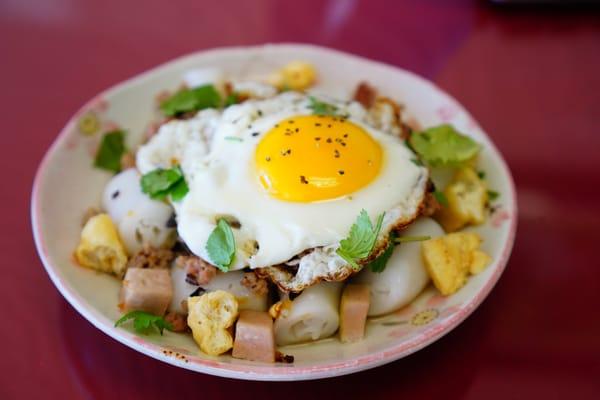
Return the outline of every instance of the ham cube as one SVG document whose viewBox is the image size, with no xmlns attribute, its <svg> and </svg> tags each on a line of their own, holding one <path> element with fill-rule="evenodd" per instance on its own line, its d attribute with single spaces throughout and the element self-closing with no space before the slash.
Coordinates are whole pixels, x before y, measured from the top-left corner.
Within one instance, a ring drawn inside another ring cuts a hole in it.
<svg viewBox="0 0 600 400">
<path fill-rule="evenodd" d="M 164 269 L 128 268 L 122 286 L 120 295 L 122 305 L 125 311 L 143 311 L 160 316 L 164 315 L 171 301 L 173 294 L 172 284 L 169 269 Z"/>
<path fill-rule="evenodd" d="M 343 342 L 353 342 L 361 340 L 364 336 L 367 314 L 370 303 L 370 290 L 368 285 L 358 284 L 348 284 L 343 292 L 340 305 L 340 340 Z"/>
<path fill-rule="evenodd" d="M 247 360 L 273 363 L 275 360 L 275 345 L 273 325 L 273 321 L 267 312 L 262 312 L 251 310 L 241 310 L 237 323 L 235 339 L 232 354 L 233 357 Z"/>
</svg>

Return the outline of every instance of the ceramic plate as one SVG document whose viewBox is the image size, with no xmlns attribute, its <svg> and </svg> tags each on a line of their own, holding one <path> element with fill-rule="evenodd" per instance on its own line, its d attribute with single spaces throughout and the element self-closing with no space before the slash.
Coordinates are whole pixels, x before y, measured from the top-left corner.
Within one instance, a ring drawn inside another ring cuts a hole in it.
<svg viewBox="0 0 600 400">
<path fill-rule="evenodd" d="M 313 46 L 288 44 L 216 49 L 195 53 L 165 64 L 113 87 L 93 98 L 71 118 L 45 156 L 37 172 L 32 195 L 32 221 L 37 248 L 47 272 L 60 292 L 93 325 L 118 341 L 149 356 L 180 367 L 209 374 L 251 380 L 301 380 L 337 376 L 371 368 L 399 359 L 424 347 L 446 334 L 473 312 L 491 290 L 503 271 L 510 253 L 516 228 L 516 204 L 513 183 L 507 166 L 487 135 L 462 106 L 430 82 L 408 71 L 333 50 Z M 91 166 L 102 132 L 118 127 L 127 129 L 130 148 L 139 143 L 154 117 L 156 97 L 165 90 L 174 90 L 180 85 L 185 71 L 200 67 L 217 67 L 235 77 L 263 75 L 297 58 L 316 64 L 320 77 L 317 89 L 343 98 L 350 97 L 357 83 L 365 79 L 385 95 L 405 104 L 408 110 L 424 127 L 448 122 L 484 145 L 479 167 L 486 172 L 489 186 L 502 194 L 486 224 L 475 229 L 484 239 L 483 249 L 492 256 L 494 262 L 481 273 L 471 278 L 465 287 L 452 296 L 442 297 L 430 286 L 409 306 L 385 317 L 368 322 L 366 340 L 353 344 L 342 344 L 334 338 L 306 345 L 285 347 L 283 351 L 296 357 L 293 364 L 262 364 L 234 359 L 229 356 L 213 357 L 202 354 L 190 336 L 168 332 L 163 335 L 137 335 L 132 331 L 112 326 L 120 314 L 117 306 L 120 283 L 112 277 L 79 267 L 73 262 L 72 255 L 78 241 L 83 213 L 88 207 L 100 204 L 101 192 L 110 175 Z"/>
</svg>

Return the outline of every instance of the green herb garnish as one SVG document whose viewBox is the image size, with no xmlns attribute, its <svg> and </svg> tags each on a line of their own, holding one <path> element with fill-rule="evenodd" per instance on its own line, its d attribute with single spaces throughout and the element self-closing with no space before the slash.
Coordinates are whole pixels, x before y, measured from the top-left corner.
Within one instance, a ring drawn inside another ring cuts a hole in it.
<svg viewBox="0 0 600 400">
<path fill-rule="evenodd" d="M 156 169 L 142 176 L 141 181 L 141 185 L 142 191 L 150 196 L 151 198 L 160 200 L 164 199 L 167 195 L 171 195 L 171 199 L 174 201 L 179 201 L 188 193 L 188 187 L 182 171 L 180 167 L 177 166 L 169 169 Z"/>
<path fill-rule="evenodd" d="M 396 238 L 395 241 L 397 243 L 414 242 L 430 240 L 432 236 L 428 236 L 422 235 L 424 236 L 401 236 Z"/>
<path fill-rule="evenodd" d="M 481 178 L 481 180 L 485 179 L 486 175 L 487 174 L 483 171 L 478 171 L 477 174 L 480 180 Z"/>
<path fill-rule="evenodd" d="M 372 223 L 366 211 L 362 209 L 356 221 L 352 226 L 348 237 L 340 241 L 340 245 L 336 252 L 354 268 L 357 269 L 359 268 L 357 261 L 366 257 L 371 253 L 382 225 L 384 214 L 381 214 L 377 219 L 375 227 L 373 227 Z"/>
<path fill-rule="evenodd" d="M 497 199 L 500 195 L 500 193 L 496 191 L 490 190 L 488 190 L 487 193 L 489 201 L 493 201 Z"/>
<path fill-rule="evenodd" d="M 106 133 L 103 137 L 95 157 L 94 164 L 95 167 L 111 171 L 116 173 L 121 170 L 121 159 L 126 150 L 124 140 L 125 133 L 121 130 L 116 130 Z"/>
<path fill-rule="evenodd" d="M 473 158 L 480 151 L 480 146 L 472 139 L 460 133 L 450 125 L 446 124 L 430 128 L 418 133 L 413 133 L 409 139 L 410 145 L 418 155 L 430 165 L 435 167 L 440 166 L 457 166 Z"/>
<path fill-rule="evenodd" d="M 444 193 L 441 191 L 439 191 L 437 190 L 433 192 L 433 195 L 437 202 L 441 205 L 445 207 L 448 207 L 448 201 Z"/>
<path fill-rule="evenodd" d="M 224 139 L 229 141 L 233 141 L 242 142 L 243 140 L 243 139 L 238 137 L 232 136 L 225 136 Z"/>
<path fill-rule="evenodd" d="M 318 115 L 336 115 L 337 111 L 337 106 L 317 100 L 315 97 L 311 96 L 309 98 L 310 103 L 308 108 L 312 110 L 313 114 Z"/>
<path fill-rule="evenodd" d="M 166 321 L 161 317 L 142 311 L 132 311 L 122 316 L 119 320 L 116 321 L 114 326 L 117 327 L 127 321 L 133 319 L 133 323 L 134 329 L 138 332 L 146 334 L 153 328 L 157 329 L 162 336 L 164 329 L 171 330 L 173 329 L 170 323 Z"/>
<path fill-rule="evenodd" d="M 225 108 L 238 103 L 239 102 L 239 98 L 237 94 L 238 93 L 232 92 L 234 93 L 230 93 L 225 99 L 224 102 L 224 106 Z"/>
<path fill-rule="evenodd" d="M 180 91 L 161 103 L 160 108 L 166 116 L 176 116 L 176 115 L 188 112 L 196 111 L 207 108 L 218 108 L 221 104 L 221 97 L 213 85 L 205 85 L 191 89 L 185 89 Z"/>
<path fill-rule="evenodd" d="M 217 221 L 217 225 L 212 232 L 209 237 L 205 247 L 212 263 L 223 272 L 227 272 L 235 256 L 235 239 L 231 227 L 225 219 L 221 218 Z"/>
<path fill-rule="evenodd" d="M 394 249 L 396 245 L 395 241 L 397 236 L 391 232 L 388 244 L 386 248 L 382 254 L 374 260 L 369 263 L 368 266 L 374 273 L 379 273 L 383 272 L 387 265 L 387 263 L 391 257 L 393 253 Z"/>
</svg>

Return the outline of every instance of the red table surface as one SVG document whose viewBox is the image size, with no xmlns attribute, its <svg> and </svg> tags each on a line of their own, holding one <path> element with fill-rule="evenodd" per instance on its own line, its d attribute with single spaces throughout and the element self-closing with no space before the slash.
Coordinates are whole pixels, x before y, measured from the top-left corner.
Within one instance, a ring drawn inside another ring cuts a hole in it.
<svg viewBox="0 0 600 400">
<path fill-rule="evenodd" d="M 59 398 L 129 399 L 216 398 L 243 396 L 266 398 L 401 398 L 600 398 L 600 106 L 600 19 L 596 9 L 506 9 L 468 1 L 242 1 L 123 2 L 60 0 L 45 1 L 1 0 L 0 5 L 0 108 L 3 122 L 0 137 L 2 184 L 2 221 L 0 299 L 4 309 L 0 334 L 0 399 Z M 35 252 L 30 226 L 29 203 L 33 175 L 42 156 L 67 119 L 85 101 L 104 88 L 179 55 L 211 47 L 286 41 L 315 43 L 347 51 L 412 70 L 436 82 L 466 106 L 489 133 L 510 165 L 517 185 L 520 212 L 515 246 L 507 268 L 495 289 L 475 313 L 446 337 L 413 355 L 377 369 L 335 379 L 294 383 L 265 383 L 230 380 L 182 370 L 143 356 L 104 335 L 79 315 L 53 287 Z"/>
</svg>

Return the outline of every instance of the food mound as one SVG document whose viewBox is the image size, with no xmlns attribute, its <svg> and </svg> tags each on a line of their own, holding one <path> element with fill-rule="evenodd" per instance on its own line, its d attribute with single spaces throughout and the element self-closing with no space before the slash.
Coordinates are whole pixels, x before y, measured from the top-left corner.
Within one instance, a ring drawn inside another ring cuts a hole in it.
<svg viewBox="0 0 600 400">
<path fill-rule="evenodd" d="M 161 98 L 156 111 L 161 114 L 159 126 L 132 152 L 124 147 L 124 131 L 106 132 L 93 165 L 115 173 L 103 190 L 102 208 L 88 214 L 74 256 L 80 265 L 113 275 L 122 281 L 119 304 L 124 314 L 116 326 L 131 320 L 136 331 L 165 330 L 192 335 L 202 352 L 215 356 L 231 351 L 233 357 L 262 362 L 293 361 L 278 351 L 278 346 L 318 340 L 337 334 L 342 343 L 362 340 L 368 318 L 385 314 L 407 306 L 431 281 L 443 296 L 453 294 L 492 261 L 480 248 L 482 240 L 476 233 L 460 231 L 466 226 L 482 224 L 487 218 L 490 194 L 483 173 L 476 170 L 480 145 L 448 124 L 422 129 L 401 104 L 381 95 L 366 83 L 358 83 L 352 99 L 337 99 L 316 91 L 317 72 L 311 64 L 296 61 L 264 78 L 239 80 L 212 69 L 187 71 L 182 89 Z M 437 169 L 453 175 L 439 190 L 431 180 Z"/>
</svg>

